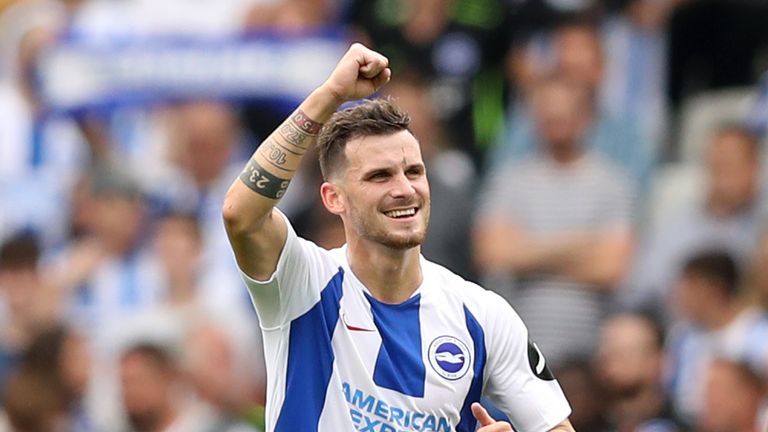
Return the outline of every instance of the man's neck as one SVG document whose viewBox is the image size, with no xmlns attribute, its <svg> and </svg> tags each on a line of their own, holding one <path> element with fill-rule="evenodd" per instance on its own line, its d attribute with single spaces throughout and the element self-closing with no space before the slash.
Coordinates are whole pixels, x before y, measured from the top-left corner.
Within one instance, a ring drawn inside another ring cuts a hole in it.
<svg viewBox="0 0 768 432">
<path fill-rule="evenodd" d="M 420 246 L 403 250 L 390 248 L 379 244 L 375 244 L 360 238 L 357 242 L 349 242 L 347 251 L 350 267 L 354 274 L 366 287 L 375 298 L 383 303 L 398 304 L 408 299 L 421 284 L 423 277 L 420 262 Z"/>
<path fill-rule="evenodd" d="M 724 308 L 719 308 L 714 311 L 703 321 L 705 327 L 713 331 L 722 329 L 732 323 L 743 310 L 743 305 L 737 303 L 733 303 Z"/>
</svg>

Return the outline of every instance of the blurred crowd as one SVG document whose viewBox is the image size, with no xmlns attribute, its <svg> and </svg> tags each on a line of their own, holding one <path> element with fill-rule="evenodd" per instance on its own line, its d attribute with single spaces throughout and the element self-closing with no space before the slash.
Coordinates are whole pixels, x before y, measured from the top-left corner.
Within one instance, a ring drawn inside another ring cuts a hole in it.
<svg viewBox="0 0 768 432">
<path fill-rule="evenodd" d="M 220 213 L 224 193 L 259 143 L 293 108 L 269 98 L 198 97 L 100 107 L 50 115 L 38 88 L 44 53 L 64 40 L 212 40 L 236 37 L 300 40 L 306 35 L 332 31 L 375 48 L 389 57 L 394 79 L 383 91 L 408 111 L 428 169 L 434 211 L 423 255 L 504 296 L 521 315 L 573 406 L 572 422 L 579 432 L 765 432 L 768 428 L 768 170 L 763 166 L 768 116 L 768 3 L 756 0 L 303 0 L 0 0 L 0 431 L 261 431 L 266 383 L 259 325 L 227 244 Z M 280 204 L 301 235 L 331 249 L 344 241 L 340 221 L 323 210 L 317 191 L 321 180 L 315 157 L 309 157 Z"/>
</svg>

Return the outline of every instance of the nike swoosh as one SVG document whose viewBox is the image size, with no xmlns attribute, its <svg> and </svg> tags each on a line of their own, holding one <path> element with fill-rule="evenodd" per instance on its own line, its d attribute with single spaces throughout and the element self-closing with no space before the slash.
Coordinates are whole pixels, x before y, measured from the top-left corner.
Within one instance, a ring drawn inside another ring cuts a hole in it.
<svg viewBox="0 0 768 432">
<path fill-rule="evenodd" d="M 342 321 L 347 329 L 353 331 L 374 332 L 377 330 L 363 328 L 355 326 L 350 325 L 347 321 L 346 318 L 346 314 L 342 313 Z"/>
</svg>

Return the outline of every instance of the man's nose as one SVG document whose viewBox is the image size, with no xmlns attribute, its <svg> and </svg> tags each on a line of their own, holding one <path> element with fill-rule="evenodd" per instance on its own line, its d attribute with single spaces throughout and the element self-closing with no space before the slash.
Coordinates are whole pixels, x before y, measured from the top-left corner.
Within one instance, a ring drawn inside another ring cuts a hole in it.
<svg viewBox="0 0 768 432">
<path fill-rule="evenodd" d="M 391 188 L 390 193 L 393 197 L 403 197 L 413 195 L 416 191 L 411 179 L 408 178 L 404 173 L 400 173 L 393 178 L 393 183 Z"/>
</svg>

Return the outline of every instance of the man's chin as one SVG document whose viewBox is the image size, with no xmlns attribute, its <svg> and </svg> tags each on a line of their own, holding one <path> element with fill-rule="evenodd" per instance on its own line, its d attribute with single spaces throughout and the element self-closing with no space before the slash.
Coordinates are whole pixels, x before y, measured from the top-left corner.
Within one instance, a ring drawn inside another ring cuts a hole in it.
<svg viewBox="0 0 768 432">
<path fill-rule="evenodd" d="M 426 236 L 422 235 L 411 235 L 409 236 L 387 236 L 383 238 L 378 239 L 379 243 L 390 248 L 398 250 L 405 250 L 414 248 L 420 246 L 423 242 Z"/>
</svg>

